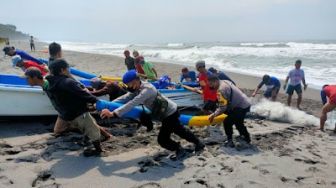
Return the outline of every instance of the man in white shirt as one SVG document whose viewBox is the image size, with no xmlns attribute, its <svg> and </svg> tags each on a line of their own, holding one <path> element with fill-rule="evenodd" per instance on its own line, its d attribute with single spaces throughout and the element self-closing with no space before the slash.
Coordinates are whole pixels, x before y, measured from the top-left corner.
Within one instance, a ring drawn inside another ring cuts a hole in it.
<svg viewBox="0 0 336 188">
<path fill-rule="evenodd" d="M 300 111 L 301 110 L 300 106 L 302 99 L 302 89 L 301 82 L 303 83 L 304 89 L 305 91 L 307 87 L 307 85 L 305 79 L 304 71 L 301 68 L 301 64 L 302 64 L 301 60 L 297 60 L 295 63 L 295 69 L 293 69 L 291 70 L 286 78 L 284 86 L 284 89 L 288 95 L 287 102 L 288 106 L 291 106 L 291 101 L 293 93 L 296 92 L 298 96 L 297 103 L 297 107 Z M 290 80 L 289 84 L 286 91 L 286 87 L 289 80 Z"/>
</svg>

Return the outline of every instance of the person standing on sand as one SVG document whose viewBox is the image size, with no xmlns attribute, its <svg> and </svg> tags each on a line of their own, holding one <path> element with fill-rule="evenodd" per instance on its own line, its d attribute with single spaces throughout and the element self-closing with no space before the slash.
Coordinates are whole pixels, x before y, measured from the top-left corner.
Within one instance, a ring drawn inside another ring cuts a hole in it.
<svg viewBox="0 0 336 188">
<path fill-rule="evenodd" d="M 146 77 L 149 81 L 156 81 L 158 78 L 157 73 L 152 63 L 149 62 L 144 60 L 143 58 L 140 62 L 140 66 L 141 65 L 143 70 Z"/>
<path fill-rule="evenodd" d="M 196 62 L 196 68 L 199 73 L 198 77 L 200 86 L 201 86 L 203 96 L 204 104 L 203 109 L 205 112 L 206 113 L 211 113 L 215 111 L 217 107 L 217 92 L 213 90 L 210 90 L 208 81 L 208 77 L 213 74 L 212 73 L 206 70 L 205 62 L 202 60 Z"/>
<path fill-rule="evenodd" d="M 134 60 L 135 59 L 130 56 L 130 52 L 129 50 L 125 50 L 124 52 L 125 60 L 125 64 L 127 68 L 127 70 L 130 70 L 135 69 Z"/>
<path fill-rule="evenodd" d="M 53 43 L 50 43 L 48 47 L 49 53 L 49 67 L 51 64 L 51 62 L 57 59 L 63 58 L 62 57 L 62 50 L 61 45 L 55 42 L 51 42 Z"/>
<path fill-rule="evenodd" d="M 50 71 L 51 73 L 52 71 L 54 64 L 53 66 L 54 61 L 58 59 L 62 59 L 63 57 L 63 55 L 61 45 L 55 42 L 51 43 L 50 43 L 48 47 L 50 57 L 49 58 L 48 63 L 48 67 Z M 68 72 L 69 74 L 67 76 L 77 81 L 73 75 Z M 82 88 L 86 88 L 85 87 L 84 85 L 80 83 Z"/>
<path fill-rule="evenodd" d="M 321 92 L 321 96 L 322 102 L 324 106 L 323 106 L 320 118 L 320 130 L 323 131 L 324 131 L 325 121 L 326 123 L 327 117 L 327 113 L 332 111 L 336 109 L 336 85 L 324 85 L 322 88 Z M 336 133 L 336 122 L 335 125 L 334 133 Z"/>
<path fill-rule="evenodd" d="M 264 97 L 268 98 L 267 99 L 271 98 L 272 101 L 275 101 L 279 92 L 281 85 L 280 80 L 275 77 L 272 76 L 272 77 L 266 74 L 266 75 L 263 76 L 262 80 L 259 84 L 255 90 L 252 95 L 252 97 L 255 97 L 257 93 L 264 84 L 266 86 L 266 90 L 264 93 Z"/>
<path fill-rule="evenodd" d="M 195 144 L 195 152 L 200 152 L 204 150 L 205 145 L 189 130 L 180 124 L 179 117 L 179 113 L 177 109 L 177 105 L 172 101 L 164 96 L 162 96 L 152 84 L 147 82 L 141 81 L 135 70 L 132 70 L 125 73 L 123 77 L 123 81 L 128 87 L 129 92 L 113 101 L 115 102 L 124 103 L 124 105 L 111 112 L 107 109 L 103 109 L 101 113 L 101 117 L 104 118 L 121 117 L 133 108 L 138 105 L 143 105 L 152 111 L 152 117 L 155 117 L 161 121 L 162 123 L 158 137 L 158 142 L 162 147 L 167 149 L 171 151 L 176 151 L 176 160 L 182 159 L 186 155 L 186 151 L 179 143 L 172 140 L 171 138 L 171 134 L 174 133 L 184 139 Z"/>
<path fill-rule="evenodd" d="M 307 87 L 307 86 L 303 69 L 301 69 L 302 62 L 301 60 L 297 60 L 295 63 L 295 69 L 293 69 L 291 70 L 286 78 L 284 86 L 284 91 L 285 89 L 287 94 L 288 94 L 287 103 L 288 106 L 292 106 L 291 105 L 292 96 L 294 92 L 295 90 L 298 96 L 297 103 L 297 107 L 300 111 L 301 110 L 300 106 L 302 99 L 302 89 L 301 82 L 303 83 L 304 89 L 305 91 Z M 290 79 L 290 81 L 287 90 L 286 90 L 287 84 Z"/>
<path fill-rule="evenodd" d="M 134 59 L 138 57 L 139 56 L 140 56 L 139 52 L 137 50 L 133 50 L 133 54 L 132 52 L 133 56 Z"/>
<path fill-rule="evenodd" d="M 31 51 L 35 51 L 35 47 L 34 40 L 33 36 L 30 36 L 30 45 Z"/>
<path fill-rule="evenodd" d="M 214 113 L 209 116 L 209 121 L 212 122 L 215 117 L 223 113 L 228 114 L 223 123 L 224 129 L 227 137 L 227 141 L 224 146 L 231 147 L 235 147 L 233 140 L 233 125 L 235 125 L 240 135 L 247 143 L 251 143 L 250 135 L 246 128 L 244 124 L 244 120 L 247 112 L 249 112 L 251 104 L 247 96 L 237 87 L 231 82 L 226 80 L 219 80 L 218 77 L 212 75 L 208 77 L 209 87 L 212 90 L 218 92 L 219 106 Z"/>
</svg>

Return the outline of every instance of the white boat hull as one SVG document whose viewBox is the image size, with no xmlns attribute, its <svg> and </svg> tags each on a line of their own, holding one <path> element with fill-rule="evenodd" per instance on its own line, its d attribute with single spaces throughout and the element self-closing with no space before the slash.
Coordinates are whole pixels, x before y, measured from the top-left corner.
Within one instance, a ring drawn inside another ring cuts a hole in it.
<svg viewBox="0 0 336 188">
<path fill-rule="evenodd" d="M 57 113 L 51 104 L 51 103 L 46 94 L 39 88 L 25 87 L 21 87 L 0 85 L 0 95 L 1 101 L 0 112 L 0 116 L 46 116 L 57 115 Z"/>
<path fill-rule="evenodd" d="M 4 116 L 8 117 L 15 116 L 48 116 L 57 115 L 57 113 L 46 94 L 42 89 L 38 87 L 20 86 L 12 85 L 0 84 L 0 97 L 1 101 L 0 110 L 0 116 Z M 187 91 L 183 92 L 172 92 L 162 93 L 167 97 L 177 103 L 178 107 L 194 106 L 198 106 L 202 104 L 202 100 L 200 95 L 198 94 Z M 107 95 L 101 98 L 103 99 L 107 99 Z"/>
</svg>

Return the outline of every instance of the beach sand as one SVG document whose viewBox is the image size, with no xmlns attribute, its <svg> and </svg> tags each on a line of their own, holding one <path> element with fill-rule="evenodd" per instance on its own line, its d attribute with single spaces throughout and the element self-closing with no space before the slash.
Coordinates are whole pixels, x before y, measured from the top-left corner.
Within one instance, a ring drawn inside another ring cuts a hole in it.
<svg viewBox="0 0 336 188">
<path fill-rule="evenodd" d="M 329 130 L 324 133 L 316 130 L 317 118 L 287 107 L 279 103 L 266 102 L 261 108 L 268 109 L 269 115 L 265 119 L 260 116 L 260 109 L 256 107 L 251 115 L 246 120 L 246 125 L 252 136 L 252 146 L 242 146 L 235 148 L 226 148 L 222 146 L 225 139 L 222 126 L 213 126 L 191 129 L 207 144 L 206 151 L 199 155 L 191 154 L 183 161 L 173 161 L 169 159 L 171 153 L 161 148 L 157 143 L 156 139 L 160 125 L 156 122 L 154 131 L 148 133 L 142 128 L 136 130 L 134 123 L 117 122 L 106 127 L 116 138 L 103 144 L 112 154 L 104 158 L 91 157 L 87 158 L 82 155 L 83 148 L 88 145 L 86 140 L 79 134 L 71 133 L 56 138 L 51 133 L 53 125 L 46 125 L 35 122 L 0 122 L 0 187 L 133 187 L 149 188 L 154 187 L 220 187 L 235 187 L 239 188 L 248 187 L 336 187 L 336 135 Z M 126 70 L 121 57 L 64 51 L 64 58 L 73 66 L 79 69 L 101 75 L 121 76 Z M 318 90 L 308 89 L 304 94 L 304 99 L 302 105 L 303 111 L 318 117 L 321 106 Z M 228 73 L 249 97 L 260 80 L 256 77 L 234 73 Z M 159 63 L 154 63 L 159 75 L 168 74 L 176 81 L 182 66 L 177 64 Z M 0 56 L 0 68 L 2 73 L 22 74 L 22 71 L 11 67 L 10 58 Z M 28 51 L 28 42 L 14 42 L 15 46 Z M 37 51 L 30 54 L 40 57 L 49 57 L 45 52 Z M 192 149 L 192 145 L 174 136 L 184 147 Z M 286 97 L 281 90 L 279 101 L 285 103 Z M 37 44 L 37 50 L 45 50 L 45 43 Z"/>
</svg>

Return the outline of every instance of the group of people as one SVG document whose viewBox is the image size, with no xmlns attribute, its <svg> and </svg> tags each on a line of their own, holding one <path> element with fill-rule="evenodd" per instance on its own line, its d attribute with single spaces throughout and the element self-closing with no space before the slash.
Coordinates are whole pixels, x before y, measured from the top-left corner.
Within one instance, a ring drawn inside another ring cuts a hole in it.
<svg viewBox="0 0 336 188">
<path fill-rule="evenodd" d="M 133 57 L 130 56 L 130 52 L 129 50 L 125 50 L 124 52 L 125 60 L 125 64 L 127 68 L 127 70 L 136 70 L 139 76 L 148 80 L 149 81 L 156 81 L 158 78 L 157 72 L 154 67 L 150 62 L 146 61 L 145 60 L 143 56 L 140 56 L 139 52 L 135 50 L 133 52 Z"/>
<path fill-rule="evenodd" d="M 201 140 L 188 129 L 180 124 L 178 107 L 173 101 L 162 95 L 149 81 L 157 80 L 158 75 L 152 64 L 146 61 L 137 51 L 133 51 L 133 58 L 128 50 L 124 51 L 126 65 L 128 70 L 122 77 L 123 85 L 116 82 L 105 82 L 98 79 L 92 80 L 92 87 L 88 88 L 75 79 L 70 73 L 68 63 L 62 56 L 61 45 L 54 42 L 49 45 L 49 53 L 50 57 L 48 61 L 35 58 L 23 51 L 8 46 L 3 49 L 6 55 L 12 56 L 13 65 L 20 67 L 24 70 L 28 83 L 33 86 L 41 86 L 46 93 L 58 114 L 54 129 L 54 134 L 61 134 L 66 131 L 77 129 L 84 133 L 92 142 L 94 149 L 88 149 L 84 151 L 84 156 L 107 156 L 106 152 L 100 142 L 114 138 L 107 130 L 98 125 L 90 113 L 95 107 L 98 96 L 109 95 L 111 101 L 124 104 L 113 111 L 104 108 L 100 113 L 101 118 L 121 117 L 136 106 L 142 105 L 150 110 L 152 114 L 143 113 L 140 117 L 141 123 L 146 126 L 148 131 L 153 129 L 152 119 L 162 122 L 158 136 L 158 142 L 162 147 L 175 152 L 175 159 L 182 159 L 186 154 L 186 150 L 177 142 L 171 139 L 172 133 L 194 144 L 195 153 L 203 152 L 205 146 Z M 240 138 L 247 143 L 251 142 L 250 134 L 244 124 L 245 115 L 249 112 L 251 105 L 249 98 L 237 87 L 235 82 L 224 73 L 212 67 L 207 69 L 204 61 L 197 61 L 194 66 L 199 73 L 197 77 L 195 72 L 190 70 L 186 67 L 182 69 L 180 82 L 199 82 L 200 89 L 191 88 L 192 91 L 202 94 L 204 102 L 203 112 L 209 116 L 210 123 L 215 117 L 224 113 L 228 115 L 223 123 L 227 140 L 224 146 L 235 147 L 233 139 L 233 124 L 237 128 Z M 291 70 L 286 79 L 284 87 L 288 94 L 288 105 L 290 105 L 294 90 L 299 96 L 297 105 L 299 109 L 302 96 L 302 82 L 305 90 L 307 86 L 301 66 L 302 62 L 298 60 L 295 64 L 295 69 Z M 325 104 L 322 110 L 321 121 L 321 130 L 323 130 L 327 113 L 336 108 L 336 85 L 325 85 L 321 93 L 322 99 Z M 275 101 L 281 86 L 280 81 L 272 76 L 264 75 L 261 82 L 257 87 L 252 96 L 256 95 L 264 84 L 267 88 L 263 96 Z"/>
<path fill-rule="evenodd" d="M 298 96 L 297 103 L 297 107 L 300 111 L 302 107 L 300 107 L 302 99 L 302 83 L 303 85 L 303 89 L 306 90 L 307 86 L 305 79 L 305 75 L 303 69 L 301 69 L 302 61 L 298 59 L 295 63 L 295 68 L 289 71 L 289 72 L 285 80 L 285 85 L 284 83 L 283 89 L 286 90 L 287 95 L 288 93 L 287 104 L 289 106 L 291 106 L 291 100 L 295 90 Z M 275 101 L 279 92 L 281 88 L 281 83 L 279 79 L 273 76 L 265 75 L 264 75 L 261 82 L 260 82 L 255 90 L 252 95 L 254 97 L 262 87 L 264 84 L 266 87 L 266 89 L 264 93 L 264 97 L 271 99 L 273 101 Z"/>
</svg>

